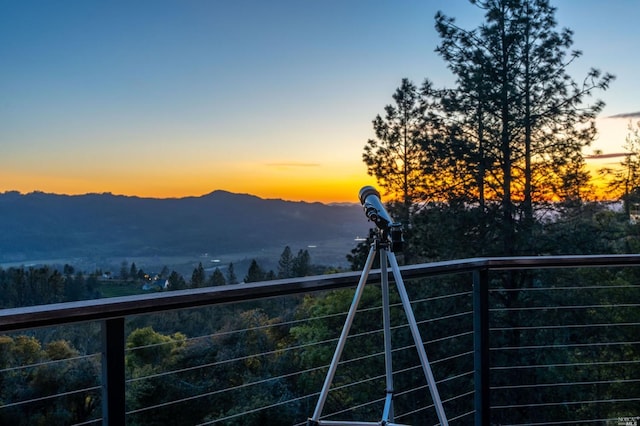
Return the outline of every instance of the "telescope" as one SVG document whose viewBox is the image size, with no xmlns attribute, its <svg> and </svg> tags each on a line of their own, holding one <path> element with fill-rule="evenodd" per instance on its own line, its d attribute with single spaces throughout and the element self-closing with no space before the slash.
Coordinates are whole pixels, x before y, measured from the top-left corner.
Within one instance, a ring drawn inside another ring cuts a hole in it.
<svg viewBox="0 0 640 426">
<path fill-rule="evenodd" d="M 403 241 L 401 224 L 392 220 L 380 198 L 380 194 L 373 186 L 364 186 L 359 192 L 359 199 L 364 209 L 366 218 L 375 223 L 378 228 L 382 231 L 385 239 L 390 237 L 391 241 L 391 251 L 402 251 L 402 245 Z"/>
<path fill-rule="evenodd" d="M 380 199 L 380 193 L 370 185 L 360 189 L 359 197 L 367 217 L 377 225 L 380 231 L 374 237 L 374 241 L 370 246 L 370 250 L 350 307 L 321 391 L 313 416 L 308 419 L 307 426 L 379 426 L 383 425 L 394 426 L 403 426 L 395 422 L 393 405 L 395 392 L 393 382 L 390 299 L 389 294 L 389 264 L 397 286 L 398 292 L 414 342 L 438 418 L 442 426 L 449 426 L 437 388 L 436 382 L 426 353 L 424 340 L 421 336 L 394 252 L 394 247 L 401 247 L 402 240 L 401 225 L 392 221 Z M 380 265 L 384 343 L 386 391 L 382 420 L 378 422 L 362 421 L 337 421 L 321 419 L 322 411 L 335 375 L 357 310 L 358 304 L 363 294 L 368 276 L 374 263 L 376 252 L 380 254 Z"/>
</svg>

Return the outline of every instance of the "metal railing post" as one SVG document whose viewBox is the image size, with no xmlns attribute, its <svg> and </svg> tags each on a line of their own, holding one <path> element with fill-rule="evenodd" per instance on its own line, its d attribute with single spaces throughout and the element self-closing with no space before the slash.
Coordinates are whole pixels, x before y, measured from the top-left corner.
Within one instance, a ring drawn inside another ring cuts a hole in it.
<svg viewBox="0 0 640 426">
<path fill-rule="evenodd" d="M 125 422 L 125 353 L 124 318 L 120 317 L 117 318 L 104 320 L 102 323 L 102 407 L 103 425 L 108 426 L 124 426 Z"/>
<path fill-rule="evenodd" d="M 474 399 L 475 413 L 474 425 L 478 426 L 488 426 L 490 423 L 490 390 L 489 375 L 490 371 L 489 350 L 489 290 L 488 271 L 486 268 L 478 269 L 473 272 L 473 312 L 474 334 L 474 379 L 475 395 Z"/>
</svg>

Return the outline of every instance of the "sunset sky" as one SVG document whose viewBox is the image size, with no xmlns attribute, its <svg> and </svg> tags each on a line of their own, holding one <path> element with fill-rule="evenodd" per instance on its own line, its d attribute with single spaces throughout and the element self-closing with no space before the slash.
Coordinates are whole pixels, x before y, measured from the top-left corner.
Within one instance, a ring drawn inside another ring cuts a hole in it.
<svg viewBox="0 0 640 426">
<path fill-rule="evenodd" d="M 475 28 L 482 22 L 482 14 L 466 0 L 275 0 L 271 1 L 179 0 L 96 1 L 92 0 L 0 0 L 0 192 L 11 190 L 76 194 L 97 192 L 154 197 L 199 196 L 217 189 L 287 200 L 357 202 L 357 192 L 363 185 L 375 185 L 362 160 L 363 146 L 373 135 L 371 120 L 382 112 L 404 76 L 419 84 L 427 77 L 438 87 L 452 86 L 454 78 L 434 50 L 440 41 L 434 28 L 434 14 L 439 10 L 452 17 L 464 28 Z M 560 26 L 574 30 L 574 47 L 585 53 L 570 70 L 575 80 L 580 82 L 591 66 L 617 75 L 610 89 L 597 95 L 608 104 L 598 123 L 601 134 L 593 147 L 608 153 L 621 152 L 630 118 L 608 118 L 615 115 L 634 113 L 640 119 L 638 74 L 640 27 L 637 20 L 640 4 L 637 0 L 552 0 Z"/>
</svg>

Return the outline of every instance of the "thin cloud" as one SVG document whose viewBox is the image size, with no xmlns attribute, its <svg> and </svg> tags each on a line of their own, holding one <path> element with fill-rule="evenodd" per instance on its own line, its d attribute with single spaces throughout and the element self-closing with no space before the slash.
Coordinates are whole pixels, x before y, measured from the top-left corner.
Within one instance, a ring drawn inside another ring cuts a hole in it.
<svg viewBox="0 0 640 426">
<path fill-rule="evenodd" d="M 640 111 L 636 112 L 626 113 L 622 113 L 610 116 L 607 118 L 623 118 L 627 119 L 640 118 Z"/>
<path fill-rule="evenodd" d="M 314 163 L 292 162 L 284 162 L 282 163 L 269 163 L 265 164 L 269 167 L 284 168 L 301 168 L 316 167 L 320 167 L 320 163 Z"/>
<path fill-rule="evenodd" d="M 616 153 L 607 153 L 588 155 L 583 158 L 590 159 L 603 159 L 621 157 L 629 156 L 634 154 L 626 152 L 620 152 Z"/>
</svg>

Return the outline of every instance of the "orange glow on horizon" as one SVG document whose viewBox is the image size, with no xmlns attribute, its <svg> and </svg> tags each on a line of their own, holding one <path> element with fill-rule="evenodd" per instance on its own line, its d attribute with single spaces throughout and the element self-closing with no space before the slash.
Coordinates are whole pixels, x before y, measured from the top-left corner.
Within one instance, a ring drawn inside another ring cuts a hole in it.
<svg viewBox="0 0 640 426">
<path fill-rule="evenodd" d="M 621 166 L 619 162 L 612 162 L 610 158 L 604 157 L 599 159 L 594 159 L 587 161 L 586 169 L 590 174 L 592 183 L 595 191 L 591 198 L 603 201 L 611 201 L 619 199 L 623 194 L 614 192 L 608 187 L 610 178 L 599 173 L 604 167 L 613 170 L 619 170 Z"/>
<path fill-rule="evenodd" d="M 111 193 L 116 195 L 135 196 L 149 198 L 177 198 L 202 196 L 217 190 L 253 195 L 261 198 L 324 203 L 358 203 L 358 192 L 364 185 L 371 185 L 383 192 L 374 178 L 363 173 L 344 173 L 351 167 L 326 166 L 310 163 L 284 163 L 236 164 L 233 168 L 213 170 L 193 168 L 187 171 L 175 170 L 170 173 L 162 168 L 130 170 L 121 170 L 109 173 L 103 170 L 93 170 L 90 174 L 85 170 L 74 173 L 57 173 L 52 170 L 43 170 L 38 173 L 21 173 L 14 171 L 0 171 L 0 192 L 15 190 L 24 193 L 39 191 L 58 194 L 77 195 L 92 193 Z M 608 190 L 606 180 L 596 172 L 604 167 L 619 168 L 619 162 L 605 158 L 588 160 L 587 165 L 595 191 L 590 198 L 596 200 L 610 200 L 619 198 L 619 194 L 615 194 Z M 389 197 L 385 195 L 383 201 L 389 201 Z"/>
<path fill-rule="evenodd" d="M 201 176 L 197 173 L 190 176 L 159 176 L 155 174 L 132 173 L 115 177 L 97 176 L 86 178 L 63 176 L 16 175 L 0 172 L 0 192 L 15 191 L 26 193 L 37 191 L 56 194 L 79 195 L 90 193 L 111 193 L 117 195 L 134 196 L 146 198 L 179 198 L 205 195 L 216 190 L 222 190 L 235 193 L 254 195 L 261 198 L 323 203 L 358 202 L 358 191 L 364 185 L 376 185 L 374 178 L 352 175 L 319 178 L 315 176 L 285 176 L 284 178 L 248 176 L 244 178 L 224 179 L 220 176 Z"/>
</svg>

